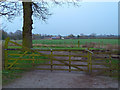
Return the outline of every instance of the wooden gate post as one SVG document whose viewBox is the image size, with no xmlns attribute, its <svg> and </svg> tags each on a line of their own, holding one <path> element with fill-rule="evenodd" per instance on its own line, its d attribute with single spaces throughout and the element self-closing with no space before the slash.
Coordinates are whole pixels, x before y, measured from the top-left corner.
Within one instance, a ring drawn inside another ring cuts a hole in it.
<svg viewBox="0 0 120 90">
<path fill-rule="evenodd" d="M 71 72 L 71 51 L 69 49 L 69 72 Z"/>
<path fill-rule="evenodd" d="M 93 52 L 89 51 L 90 49 L 88 47 L 87 57 L 88 61 L 87 59 L 88 65 L 88 73 L 92 73 L 92 56 Z"/>
<path fill-rule="evenodd" d="M 2 70 L 6 69 L 5 68 L 5 51 L 4 53 L 5 49 L 4 46 L 5 48 L 5 46 L 3 42 L 2 43 L 2 47 L 1 45 L 2 51 L 1 50 L 2 58 Z"/>
<path fill-rule="evenodd" d="M 87 57 L 88 61 L 87 59 L 88 67 L 88 74 L 89 72 L 89 63 L 90 65 L 89 61 L 90 57 L 89 59 L 90 55 L 89 57 L 89 52 L 87 52 Z M 89 51 L 89 48 L 88 49 Z"/>
<path fill-rule="evenodd" d="M 90 73 L 92 73 L 92 54 L 90 53 L 89 52 L 90 56 L 89 54 L 90 58 L 89 57 L 90 60 Z"/>
<path fill-rule="evenodd" d="M 109 65 L 110 69 L 109 73 L 110 71 L 109 75 L 111 78 L 112 74 L 112 69 L 111 65 L 112 61 L 111 58 L 111 54 L 109 54 Z"/>
<path fill-rule="evenodd" d="M 7 48 L 8 50 L 8 45 L 10 38 L 6 38 L 5 41 L 5 48 L 3 49 L 5 49 L 4 53 L 5 57 L 5 70 L 9 69 L 8 68 L 8 53 Z"/>
<path fill-rule="evenodd" d="M 34 69 L 35 63 L 35 58 L 34 54 L 35 56 L 34 52 L 32 58 L 33 59 L 32 63 L 33 61 L 33 65 L 32 65 Z"/>
<path fill-rule="evenodd" d="M 51 48 L 51 73 L 53 70 L 52 71 L 53 68 L 53 59 L 52 61 L 53 52 Z"/>
</svg>

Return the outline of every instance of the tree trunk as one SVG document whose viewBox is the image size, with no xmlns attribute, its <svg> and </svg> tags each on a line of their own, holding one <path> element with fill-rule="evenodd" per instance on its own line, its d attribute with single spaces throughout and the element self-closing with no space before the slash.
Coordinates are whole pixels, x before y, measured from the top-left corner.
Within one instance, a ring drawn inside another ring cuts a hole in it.
<svg viewBox="0 0 120 90">
<path fill-rule="evenodd" d="M 33 12 L 32 9 L 32 2 L 22 2 L 23 6 L 23 38 L 22 45 L 29 48 L 32 48 L 32 26 L 33 22 L 32 17 Z"/>
</svg>

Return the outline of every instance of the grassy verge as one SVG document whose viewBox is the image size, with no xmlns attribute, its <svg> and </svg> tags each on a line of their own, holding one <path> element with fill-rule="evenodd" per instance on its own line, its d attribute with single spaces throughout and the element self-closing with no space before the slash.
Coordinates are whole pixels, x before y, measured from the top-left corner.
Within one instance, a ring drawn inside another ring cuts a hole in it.
<svg viewBox="0 0 120 90">
<path fill-rule="evenodd" d="M 119 75 L 118 75 L 120 71 L 119 69 L 119 65 L 120 61 L 117 59 L 113 59 L 109 60 L 106 60 L 106 63 L 108 63 L 106 66 L 110 68 L 111 68 L 111 77 L 118 78 Z M 105 73 L 110 73 L 110 71 L 109 71 Z M 111 64 L 110 62 L 111 60 Z"/>
<path fill-rule="evenodd" d="M 23 75 L 21 74 L 30 70 L 26 70 L 22 69 L 23 70 L 20 69 L 16 70 L 18 69 L 14 69 L 14 68 L 18 67 L 16 68 L 27 68 L 28 69 L 33 67 L 32 62 L 33 64 L 33 61 L 31 60 L 17 60 L 19 61 L 15 62 L 19 64 L 14 64 L 12 67 L 13 69 L 5 70 L 2 71 L 2 84 L 5 85 L 13 81 L 17 78 L 19 78 Z M 33 58 L 37 60 L 34 61 L 34 64 L 46 63 L 45 62 L 47 61 L 39 60 L 36 59 L 47 59 L 47 57 L 40 56 L 36 56 Z M 27 53 L 28 55 L 27 56 L 23 56 L 22 59 L 30 59 L 34 57 L 32 56 L 28 56 L 33 53 L 29 52 Z M 23 52 L 17 51 L 9 51 L 8 54 L 23 54 Z M 14 56 L 8 56 L 8 58 L 14 58 L 19 58 L 19 56 L 15 55 L 16 56 L 12 55 Z M 12 63 L 16 60 L 12 60 L 10 59 L 10 60 L 8 59 L 8 63 Z M 9 67 L 11 64 L 8 64 Z"/>
<path fill-rule="evenodd" d="M 21 70 L 3 70 L 2 73 L 2 84 L 5 85 L 13 81 L 17 78 L 20 78 L 22 73 L 25 71 Z"/>
</svg>

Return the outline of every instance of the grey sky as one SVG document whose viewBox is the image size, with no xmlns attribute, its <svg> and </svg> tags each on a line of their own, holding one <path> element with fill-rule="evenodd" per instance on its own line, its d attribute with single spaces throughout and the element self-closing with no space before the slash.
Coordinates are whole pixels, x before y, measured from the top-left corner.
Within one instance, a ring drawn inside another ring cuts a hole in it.
<svg viewBox="0 0 120 90">
<path fill-rule="evenodd" d="M 116 2 L 81 2 L 81 6 L 80 7 L 76 7 L 72 6 L 69 7 L 65 5 L 61 7 L 59 6 L 49 9 L 51 10 L 49 11 L 53 13 L 52 17 L 51 15 L 47 21 L 47 24 L 38 19 L 34 19 L 34 23 L 33 28 L 34 26 L 33 33 L 49 34 L 56 35 L 60 34 L 63 35 L 73 34 L 76 35 L 83 33 L 86 34 L 96 33 L 97 34 L 118 34 L 118 3 Z M 9 32 L 14 32 L 17 30 L 22 30 L 22 16 L 14 19 L 13 23 L 11 23 L 4 21 L 3 22 L 7 23 L 3 25 L 7 25 L 6 30 Z"/>
</svg>

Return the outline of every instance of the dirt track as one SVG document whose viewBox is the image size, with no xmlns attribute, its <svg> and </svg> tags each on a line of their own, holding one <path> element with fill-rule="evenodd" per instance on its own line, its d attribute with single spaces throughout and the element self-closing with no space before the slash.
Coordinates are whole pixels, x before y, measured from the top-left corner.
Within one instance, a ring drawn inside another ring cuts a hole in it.
<svg viewBox="0 0 120 90">
<path fill-rule="evenodd" d="M 99 76 L 93 77 L 88 75 L 77 73 L 64 72 L 60 73 L 56 72 L 44 72 L 37 70 L 35 71 L 33 71 L 25 73 L 22 78 L 16 79 L 16 81 L 8 85 L 2 87 L 5 88 L 118 88 L 118 84 L 117 80 L 107 77 Z"/>
</svg>

